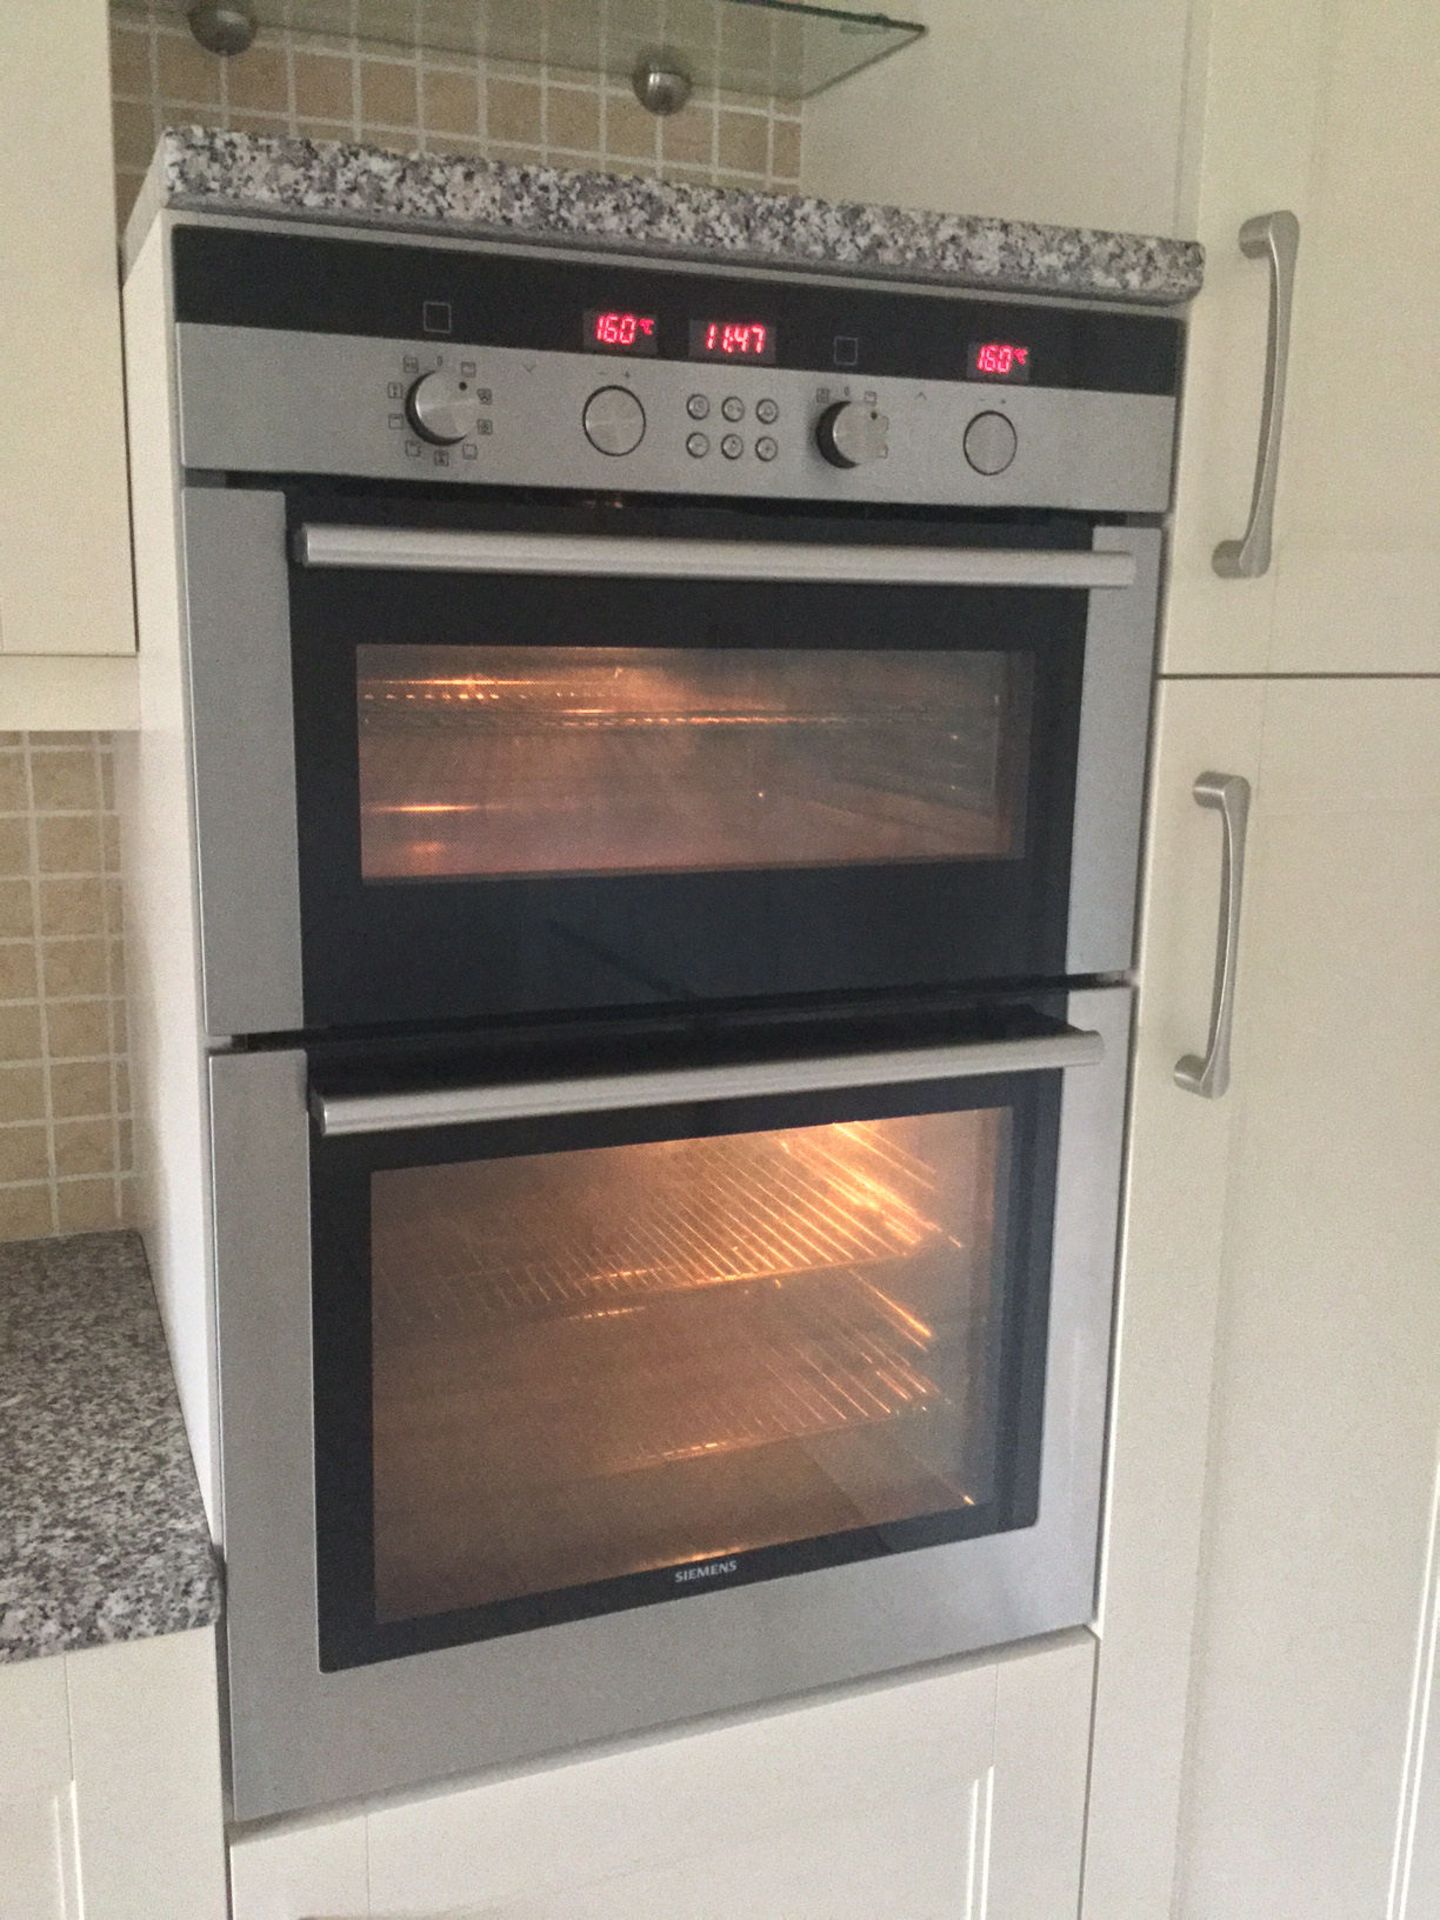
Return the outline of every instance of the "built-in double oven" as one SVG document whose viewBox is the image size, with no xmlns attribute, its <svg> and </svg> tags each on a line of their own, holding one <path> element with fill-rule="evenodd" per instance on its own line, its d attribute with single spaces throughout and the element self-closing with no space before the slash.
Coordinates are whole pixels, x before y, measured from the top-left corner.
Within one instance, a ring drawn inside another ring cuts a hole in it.
<svg viewBox="0 0 1440 1920">
<path fill-rule="evenodd" d="M 579 378 L 565 481 L 529 476 L 519 429 L 483 476 L 406 451 L 419 422 L 404 385 L 443 371 L 494 408 L 524 384 L 475 319 L 455 349 L 400 339 L 384 304 L 366 337 L 367 271 L 421 285 L 419 248 L 265 235 L 267 247 L 341 250 L 349 329 L 272 340 L 252 314 L 227 328 L 178 272 L 185 685 L 209 1106 L 234 1809 L 248 1818 L 534 1755 L 1081 1623 L 1093 1609 L 1139 835 L 1160 538 L 1173 410 L 1173 327 L 1160 319 L 1005 308 L 1003 331 L 1034 330 L 1036 387 L 966 387 L 967 333 L 998 318 L 984 302 L 744 281 L 771 330 L 828 302 L 827 338 L 866 340 L 870 310 L 956 340 L 954 376 L 874 375 L 626 360 L 623 373 L 539 339 L 546 390 Z M 249 355 L 274 368 L 300 353 L 375 367 L 375 453 L 288 453 L 316 383 L 278 381 L 263 458 L 237 404 Z M 804 440 L 791 477 L 701 480 L 686 431 L 710 409 L 765 403 Z M 714 306 L 714 277 L 571 262 L 577 338 L 617 302 L 683 344 L 665 301 Z M 607 376 L 634 396 L 653 434 L 673 389 L 677 412 L 660 484 L 590 437 L 590 389 Z M 966 459 L 965 420 L 986 412 L 1050 450 L 1008 482 Z M 835 404 L 858 406 L 875 464 L 845 471 L 811 436 Z M 1094 365 L 1129 367 L 1109 329 L 1142 329 L 1130 388 L 1096 394 Z M 456 249 L 477 286 L 534 264 Z M 1041 394 L 1046 339 L 1070 342 L 1066 377 Z M 917 473 L 901 428 L 930 436 Z"/>
</svg>

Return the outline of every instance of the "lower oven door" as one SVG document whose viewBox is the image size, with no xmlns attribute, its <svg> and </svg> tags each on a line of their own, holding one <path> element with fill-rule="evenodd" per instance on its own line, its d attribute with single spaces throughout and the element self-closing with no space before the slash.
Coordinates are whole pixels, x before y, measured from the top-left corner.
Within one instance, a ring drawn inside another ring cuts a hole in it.
<svg viewBox="0 0 1440 1920">
<path fill-rule="evenodd" d="M 1129 993 L 1106 988 L 1054 1002 L 1061 1016 L 892 1051 L 423 1091 L 336 1093 L 301 1052 L 225 1056 L 212 1065 L 225 1530 L 235 1813 L 245 1819 L 477 1768 L 1086 1622 L 1093 1602 Z"/>
</svg>

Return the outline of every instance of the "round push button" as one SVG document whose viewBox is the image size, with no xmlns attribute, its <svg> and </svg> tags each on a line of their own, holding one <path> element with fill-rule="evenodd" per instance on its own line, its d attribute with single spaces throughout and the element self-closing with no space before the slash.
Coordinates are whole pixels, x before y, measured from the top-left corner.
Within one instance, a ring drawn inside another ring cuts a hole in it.
<svg viewBox="0 0 1440 1920">
<path fill-rule="evenodd" d="M 963 445 L 965 455 L 972 468 L 983 475 L 992 476 L 1002 473 L 1012 464 L 1017 452 L 1018 438 L 1014 426 L 1006 416 L 994 411 L 987 411 L 975 416 L 965 430 Z"/>
<path fill-rule="evenodd" d="M 634 394 L 623 388 L 611 386 L 599 389 L 591 395 L 584 408 L 583 425 L 588 440 L 599 451 L 610 456 L 622 456 L 633 452 L 643 439 L 647 426 L 643 407 Z"/>
<path fill-rule="evenodd" d="M 703 458 L 709 453 L 711 444 L 707 435 L 701 432 L 692 432 L 688 437 L 686 444 L 687 451 L 692 458 Z"/>
<path fill-rule="evenodd" d="M 726 421 L 733 423 L 738 422 L 744 418 L 745 412 L 745 403 L 737 396 L 728 396 L 722 401 L 721 412 Z"/>
<path fill-rule="evenodd" d="M 756 405 L 756 418 L 763 425 L 773 425 L 779 418 L 779 405 L 773 398 L 766 397 L 758 401 Z"/>
<path fill-rule="evenodd" d="M 710 402 L 706 394 L 696 393 L 690 396 L 687 402 L 687 411 L 691 419 L 698 421 L 708 418 L 710 411 Z"/>
<path fill-rule="evenodd" d="M 764 435 L 756 440 L 755 451 L 760 461 L 768 463 L 774 461 L 779 454 L 779 444 L 772 436 Z"/>
<path fill-rule="evenodd" d="M 730 434 L 724 437 L 721 443 L 721 452 L 726 459 L 731 461 L 739 459 L 744 453 L 744 443 L 740 435 Z"/>
</svg>

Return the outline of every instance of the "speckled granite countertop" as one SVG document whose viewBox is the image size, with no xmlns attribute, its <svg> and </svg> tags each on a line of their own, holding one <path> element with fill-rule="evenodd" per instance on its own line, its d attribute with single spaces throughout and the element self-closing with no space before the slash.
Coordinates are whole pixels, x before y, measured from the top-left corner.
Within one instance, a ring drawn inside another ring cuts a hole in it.
<svg viewBox="0 0 1440 1920">
<path fill-rule="evenodd" d="M 436 155 L 407 157 L 363 146 L 189 128 L 165 132 L 129 227 L 131 254 L 159 208 L 219 211 L 547 241 L 621 250 L 988 289 L 1160 304 L 1184 303 L 1199 293 L 1204 251 L 1196 242 L 743 191 Z"/>
<path fill-rule="evenodd" d="M 141 1243 L 135 1234 L 119 1232 L 0 1244 L 0 1663 L 206 1626 L 220 1613 L 219 1577 L 174 1389 L 168 1356 Z"/>
</svg>

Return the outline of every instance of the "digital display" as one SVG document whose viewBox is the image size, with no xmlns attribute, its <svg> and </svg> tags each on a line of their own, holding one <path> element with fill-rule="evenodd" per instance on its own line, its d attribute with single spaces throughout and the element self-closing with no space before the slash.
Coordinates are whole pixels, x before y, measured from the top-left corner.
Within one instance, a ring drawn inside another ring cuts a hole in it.
<svg viewBox="0 0 1440 1920">
<path fill-rule="evenodd" d="M 690 321 L 689 354 L 691 359 L 775 364 L 777 352 L 777 337 L 775 328 L 767 323 L 751 320 L 702 319 Z"/>
<path fill-rule="evenodd" d="M 594 352 L 654 356 L 658 354 L 659 330 L 657 317 L 624 310 L 588 310 L 583 317 L 583 337 L 586 350 Z"/>
<path fill-rule="evenodd" d="M 1031 351 L 1028 345 L 1011 342 L 990 341 L 971 344 L 968 351 L 968 378 L 1025 383 L 1031 379 Z"/>
</svg>

